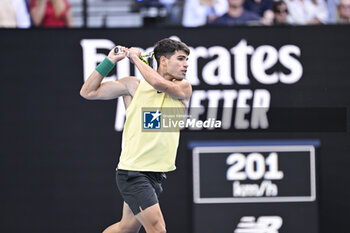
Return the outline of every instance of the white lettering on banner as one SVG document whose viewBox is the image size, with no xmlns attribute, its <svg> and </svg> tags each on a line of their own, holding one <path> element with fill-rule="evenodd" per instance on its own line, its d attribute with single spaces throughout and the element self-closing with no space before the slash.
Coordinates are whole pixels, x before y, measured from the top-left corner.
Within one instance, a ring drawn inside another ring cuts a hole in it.
<svg viewBox="0 0 350 233">
<path fill-rule="evenodd" d="M 302 54 L 301 53 L 300 48 L 294 45 L 286 45 L 282 47 L 281 48 L 279 52 L 279 56 L 281 64 L 287 68 L 292 72 L 288 75 L 284 74 L 285 73 L 280 72 L 280 81 L 283 83 L 287 84 L 291 84 L 295 83 L 301 79 L 303 72 L 303 68 L 301 64 L 297 59 L 292 56 L 293 54 L 298 57 Z"/>
<path fill-rule="evenodd" d="M 260 83 L 267 84 L 273 84 L 278 83 L 279 79 L 277 73 L 275 72 L 271 74 L 266 74 L 266 71 L 274 66 L 278 61 L 278 53 L 276 49 L 274 47 L 266 45 L 267 46 L 262 46 L 258 47 L 252 56 L 251 61 L 251 70 L 253 75 Z"/>
<path fill-rule="evenodd" d="M 116 116 L 114 129 L 117 131 L 121 131 L 123 130 L 125 118 L 126 112 L 124 105 L 124 103 L 123 98 L 118 98 L 118 102 L 117 107 Z"/>
<path fill-rule="evenodd" d="M 234 123 L 235 128 L 240 129 L 248 129 L 249 127 L 249 122 L 245 117 L 250 111 L 250 107 L 247 103 L 248 100 L 252 99 L 253 95 L 253 94 L 251 90 L 240 90 L 237 100 L 237 107 L 235 125 Z"/>
<path fill-rule="evenodd" d="M 80 44 L 81 44 L 83 52 L 83 57 L 84 81 L 86 81 L 91 73 L 96 67 L 96 64 L 103 61 L 107 54 L 97 53 L 97 49 L 104 49 L 108 50 L 112 49 L 115 45 L 112 41 L 105 39 L 83 39 Z M 116 76 L 114 75 L 105 80 L 115 80 Z"/>
<path fill-rule="evenodd" d="M 200 81 L 198 75 L 198 68 L 197 70 L 198 64 L 198 58 L 203 57 L 203 58 L 207 58 L 207 50 L 205 47 L 199 46 L 201 47 L 194 48 L 190 48 L 191 52 L 191 55 L 189 56 L 188 63 L 188 68 L 186 76 L 186 78 L 191 84 L 192 85 L 196 86 L 200 84 Z"/>
<path fill-rule="evenodd" d="M 203 68 L 202 75 L 203 79 L 207 84 L 212 85 L 219 85 L 217 84 L 225 85 L 229 85 L 233 84 L 233 82 L 231 76 L 231 68 L 230 63 L 231 65 L 231 60 L 229 51 L 223 47 L 219 46 L 213 46 L 208 49 L 208 53 L 209 57 L 213 57 L 217 56 L 217 58 L 207 63 Z M 215 75 L 216 69 L 217 71 L 217 75 Z"/>
<path fill-rule="evenodd" d="M 262 89 L 258 89 L 254 91 L 253 105 L 253 109 L 251 117 L 251 127 L 252 129 L 256 129 L 260 128 L 264 129 L 268 128 L 269 122 L 268 124 L 267 113 L 268 109 L 269 111 L 270 101 L 271 98 L 270 93 L 266 90 Z"/>
<path fill-rule="evenodd" d="M 86 81 L 91 73 L 96 67 L 97 63 L 99 63 L 103 61 L 107 54 L 103 53 L 96 52 L 100 49 L 110 50 L 116 46 L 111 40 L 105 39 L 83 39 L 80 44 L 83 50 L 83 57 L 84 81 Z M 107 81 L 114 80 L 131 75 L 130 70 L 130 63 L 127 58 L 117 63 L 117 75 L 112 75 L 108 77 L 105 77 L 103 81 Z M 145 49 L 139 48 L 141 51 L 141 53 L 148 53 L 154 50 L 152 47 Z M 143 78 L 139 71 L 135 67 L 135 77 Z"/>
<path fill-rule="evenodd" d="M 283 219 L 279 216 L 263 216 L 259 217 L 256 221 L 256 218 L 252 216 L 245 216 L 241 218 L 239 223 L 238 223 L 237 227 L 234 231 L 234 233 L 279 233 L 279 229 L 280 229 L 283 223 Z"/>
<path fill-rule="evenodd" d="M 246 40 L 241 40 L 237 45 L 231 49 L 231 51 L 234 55 L 234 66 L 236 82 L 241 85 L 248 85 L 250 82 L 248 76 L 248 55 L 250 55 L 253 53 L 254 49 L 252 46 L 248 46 Z"/>
<path fill-rule="evenodd" d="M 263 45 L 258 47 L 254 50 L 252 46 L 248 45 L 246 40 L 243 39 L 234 47 L 230 51 L 225 48 L 221 46 L 214 46 L 207 48 L 200 46 L 196 48 L 190 47 L 191 51 L 191 55 L 189 58 L 188 79 L 193 86 L 200 85 L 200 80 L 198 76 L 198 59 L 203 58 L 208 59 L 218 56 L 204 65 L 202 72 L 203 81 L 209 85 L 229 85 L 233 84 L 233 78 L 239 85 L 247 85 L 251 83 L 248 75 L 248 56 L 251 55 L 250 68 L 255 79 L 262 84 L 274 84 L 280 82 L 287 84 L 293 84 L 300 80 L 304 71 L 300 61 L 295 58 L 300 57 L 301 53 L 300 48 L 294 45 L 287 45 L 283 46 L 278 50 L 272 46 L 268 45 Z M 111 40 L 103 39 L 82 39 L 81 43 L 83 54 L 84 80 L 86 80 L 91 72 L 96 66 L 97 63 L 102 61 L 107 54 L 97 53 L 97 49 L 104 49 L 108 50 L 112 49 L 115 45 Z M 130 75 L 130 62 L 126 59 L 117 64 L 118 68 L 118 78 Z M 281 72 L 274 72 L 271 74 L 267 74 L 266 71 L 276 65 L 278 61 L 286 68 L 291 71 L 288 75 Z M 230 52 L 234 55 L 234 78 L 231 77 L 231 61 Z M 145 50 L 140 48 L 143 53 L 151 52 L 154 48 L 150 47 Z M 137 72 L 136 76 L 140 76 Z"/>
<path fill-rule="evenodd" d="M 219 109 L 219 101 L 223 99 L 222 118 L 221 120 L 222 124 L 222 129 L 227 129 L 231 128 L 232 116 L 234 112 L 234 126 L 238 129 L 247 129 L 250 127 L 255 129 L 260 128 L 264 129 L 268 128 L 268 124 L 267 113 L 269 109 L 270 101 L 270 93 L 266 90 L 262 89 L 258 89 L 254 91 L 247 89 L 240 90 L 210 90 L 206 91 L 202 90 L 195 90 L 192 95 L 190 105 L 189 114 L 195 119 L 199 119 L 201 115 L 205 113 L 205 109 L 208 109 L 206 117 L 208 119 L 217 117 Z M 205 100 L 208 100 L 208 106 L 205 106 L 201 103 Z M 252 106 L 248 105 L 248 101 L 252 102 Z M 246 117 L 251 113 L 250 120 Z"/>
<path fill-rule="evenodd" d="M 279 51 L 272 46 L 263 45 L 263 46 L 258 47 L 252 56 L 251 63 L 251 70 L 253 75 L 256 80 L 263 84 L 275 84 L 279 82 L 287 84 L 293 84 L 297 82 L 302 77 L 303 71 L 301 63 L 295 58 L 292 55 L 299 57 L 301 52 L 300 53 L 300 48 L 294 45 L 288 45 L 282 46 Z M 270 75 L 265 72 L 272 68 L 279 61 L 283 65 L 290 70 L 290 74 L 287 75 L 281 72 L 274 72 Z"/>
<path fill-rule="evenodd" d="M 202 46 L 194 47 L 190 47 L 191 53 L 188 61 L 189 67 L 187 73 L 187 79 L 194 87 L 203 84 L 214 86 L 220 85 L 231 86 L 236 84 L 241 85 L 250 85 L 253 78 L 262 85 L 271 85 L 279 83 L 288 84 L 293 84 L 299 81 L 303 74 L 303 69 L 302 65 L 298 59 L 301 55 L 301 51 L 299 47 L 295 45 L 284 45 L 279 48 L 276 48 L 270 45 L 262 45 L 255 48 L 248 44 L 247 40 L 243 39 L 230 49 L 219 45 L 215 45 L 207 48 Z M 269 109 L 271 98 L 270 92 L 266 89 L 252 90 L 246 88 L 242 90 L 194 90 L 192 96 L 190 105 L 195 116 L 199 116 L 204 113 L 207 108 L 208 117 L 217 117 L 218 113 L 215 108 L 220 100 L 223 100 L 222 129 L 229 129 L 233 127 L 236 129 L 267 129 L 269 125 L 267 117 L 267 112 Z M 109 39 L 84 39 L 80 42 L 83 53 L 83 67 L 84 81 L 86 81 L 91 72 L 95 69 L 96 65 L 104 59 L 107 54 L 99 53 L 98 50 L 111 50 L 116 44 Z M 104 81 L 116 80 L 123 77 L 134 75 L 142 79 L 140 72 L 134 67 L 134 73 L 132 74 L 131 64 L 127 58 L 117 63 L 116 73 L 104 79 Z M 115 131 L 122 131 L 125 118 L 125 111 L 121 109 L 123 100 L 119 99 L 118 103 L 115 126 Z M 149 53 L 154 49 L 150 47 L 145 50 L 141 49 L 142 53 Z M 202 100 L 208 100 L 208 107 L 201 104 Z M 203 66 L 198 64 L 200 59 L 205 62 Z M 153 62 L 153 68 L 156 68 L 156 62 Z M 281 65 L 284 70 L 278 70 Z M 233 108 L 240 111 L 233 112 Z M 246 119 L 249 114 L 251 119 Z M 234 116 L 233 124 L 231 123 Z"/>
</svg>

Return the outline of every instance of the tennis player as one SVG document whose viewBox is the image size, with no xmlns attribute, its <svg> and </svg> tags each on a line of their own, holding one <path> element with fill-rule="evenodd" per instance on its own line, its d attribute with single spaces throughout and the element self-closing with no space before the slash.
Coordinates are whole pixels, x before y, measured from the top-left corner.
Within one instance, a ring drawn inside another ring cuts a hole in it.
<svg viewBox="0 0 350 233">
<path fill-rule="evenodd" d="M 105 229 L 104 233 L 138 233 L 142 225 L 148 233 L 166 233 L 166 226 L 158 200 L 158 196 L 162 191 L 162 183 L 166 178 L 165 172 L 176 170 L 175 161 L 179 138 L 179 131 L 173 132 L 142 132 L 143 123 L 141 111 L 143 107 L 152 108 L 177 108 L 186 109 L 192 92 L 192 87 L 185 78 L 188 66 L 187 62 L 190 50 L 184 43 L 170 39 L 163 39 L 155 44 L 154 53 L 158 67 L 156 71 L 141 60 L 141 51 L 136 48 L 128 48 L 117 46 L 122 53 L 117 55 L 114 49 L 110 51 L 104 61 L 97 66 L 83 86 L 80 93 L 82 97 L 91 100 L 103 100 L 112 99 L 122 96 L 126 109 L 126 119 L 123 132 L 122 149 L 116 175 L 117 185 L 124 202 L 122 219 L 118 222 Z M 132 63 L 134 63 L 144 79 L 140 81 L 137 77 L 124 77 L 117 81 L 112 81 L 101 83 L 103 79 L 112 70 L 116 63 L 125 58 L 127 54 Z"/>
</svg>

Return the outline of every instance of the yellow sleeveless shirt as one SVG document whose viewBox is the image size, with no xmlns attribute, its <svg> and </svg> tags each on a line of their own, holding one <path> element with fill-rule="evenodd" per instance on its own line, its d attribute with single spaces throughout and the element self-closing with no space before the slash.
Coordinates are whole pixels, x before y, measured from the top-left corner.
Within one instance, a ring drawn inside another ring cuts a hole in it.
<svg viewBox="0 0 350 233">
<path fill-rule="evenodd" d="M 174 99 L 165 93 L 160 93 L 145 81 L 141 81 L 129 106 L 126 111 L 126 120 L 124 126 L 122 142 L 122 150 L 119 161 L 118 169 L 138 171 L 169 172 L 176 169 L 175 163 L 176 155 L 179 139 L 179 129 L 175 130 L 175 132 L 161 132 L 158 130 L 154 130 L 151 132 L 145 132 L 143 129 L 144 126 L 143 121 L 144 114 L 142 108 L 155 108 L 159 109 L 161 114 L 163 108 L 169 108 L 184 109 L 180 101 L 181 100 Z"/>
</svg>

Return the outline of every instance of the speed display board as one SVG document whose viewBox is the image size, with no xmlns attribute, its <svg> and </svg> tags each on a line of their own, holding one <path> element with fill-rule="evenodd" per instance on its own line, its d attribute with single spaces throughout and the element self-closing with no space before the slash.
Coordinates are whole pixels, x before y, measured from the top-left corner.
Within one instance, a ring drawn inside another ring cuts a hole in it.
<svg viewBox="0 0 350 233">
<path fill-rule="evenodd" d="M 212 143 L 208 146 L 194 146 L 192 151 L 193 167 L 193 192 L 194 214 L 194 232 L 209 233 L 216 232 L 219 227 L 221 233 L 259 232 L 302 233 L 318 232 L 317 225 L 316 156 L 316 148 L 319 143 L 314 141 L 293 143 L 286 141 L 251 142 L 247 141 L 242 145 L 216 145 Z M 293 221 L 300 222 L 296 226 Z M 213 219 L 209 224 L 208 219 Z"/>
<path fill-rule="evenodd" d="M 316 197 L 315 170 L 315 150 L 313 146 L 237 146 L 233 147 L 198 147 L 194 149 L 193 154 L 194 203 L 220 203 L 253 202 L 287 202 L 314 201 Z M 207 172 L 215 170 L 218 173 Z M 214 185 L 217 189 L 211 189 Z"/>
</svg>

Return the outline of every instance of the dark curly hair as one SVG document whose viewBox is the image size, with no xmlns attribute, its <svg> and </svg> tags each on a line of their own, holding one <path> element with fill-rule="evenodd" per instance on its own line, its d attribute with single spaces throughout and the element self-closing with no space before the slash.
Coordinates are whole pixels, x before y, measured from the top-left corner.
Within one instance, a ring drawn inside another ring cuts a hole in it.
<svg viewBox="0 0 350 233">
<path fill-rule="evenodd" d="M 160 59 L 161 56 L 164 56 L 169 59 L 176 51 L 184 51 L 188 56 L 190 53 L 190 51 L 186 44 L 182 42 L 175 40 L 167 38 L 166 38 L 159 41 L 155 44 L 154 51 L 154 55 L 157 62 L 158 67 L 159 67 Z"/>
</svg>

